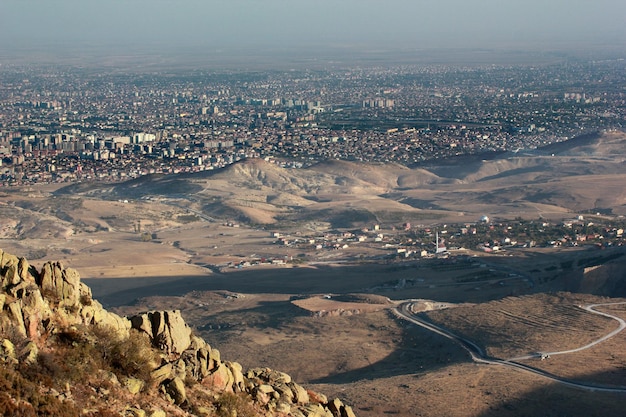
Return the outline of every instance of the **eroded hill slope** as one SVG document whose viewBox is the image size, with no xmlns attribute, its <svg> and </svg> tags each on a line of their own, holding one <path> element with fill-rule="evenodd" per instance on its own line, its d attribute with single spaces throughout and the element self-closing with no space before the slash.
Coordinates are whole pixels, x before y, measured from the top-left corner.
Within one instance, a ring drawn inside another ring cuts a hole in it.
<svg viewBox="0 0 626 417">
<path fill-rule="evenodd" d="M 571 144 L 559 144 L 554 153 L 538 150 L 531 154 L 514 154 L 502 153 L 483 159 L 478 155 L 431 162 L 410 168 L 397 164 L 380 164 L 343 161 L 325 161 L 304 169 L 287 169 L 261 159 L 240 161 L 221 170 L 177 175 L 152 175 L 113 185 L 77 184 L 59 190 L 58 194 L 71 194 L 110 199 L 154 197 L 177 200 L 180 205 L 214 217 L 258 224 L 287 223 L 292 224 L 301 220 L 325 222 L 335 227 L 354 227 L 374 221 L 382 222 L 443 221 L 478 218 L 483 215 L 530 218 L 560 216 L 564 213 L 607 208 L 618 214 L 626 214 L 626 194 L 622 181 L 626 173 L 626 135 L 622 133 L 609 133 L 602 136 L 572 140 Z"/>
</svg>

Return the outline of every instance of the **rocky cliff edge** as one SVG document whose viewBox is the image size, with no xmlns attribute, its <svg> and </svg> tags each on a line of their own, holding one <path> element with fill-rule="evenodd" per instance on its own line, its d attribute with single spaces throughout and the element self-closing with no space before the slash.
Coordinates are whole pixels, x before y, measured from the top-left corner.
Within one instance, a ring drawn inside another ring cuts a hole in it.
<svg viewBox="0 0 626 417">
<path fill-rule="evenodd" d="M 354 417 L 353 410 L 338 399 L 329 400 L 322 394 L 307 390 L 293 381 L 288 374 L 265 368 L 243 370 L 239 363 L 221 360 L 219 351 L 194 334 L 178 311 L 153 311 L 130 317 L 123 317 L 107 311 L 92 296 L 91 289 L 81 282 L 78 272 L 57 262 L 46 262 L 38 272 L 26 259 L 0 251 L 0 362 L 4 365 L 0 373 L 0 415 L 145 416 L 282 416 L 305 417 Z"/>
</svg>

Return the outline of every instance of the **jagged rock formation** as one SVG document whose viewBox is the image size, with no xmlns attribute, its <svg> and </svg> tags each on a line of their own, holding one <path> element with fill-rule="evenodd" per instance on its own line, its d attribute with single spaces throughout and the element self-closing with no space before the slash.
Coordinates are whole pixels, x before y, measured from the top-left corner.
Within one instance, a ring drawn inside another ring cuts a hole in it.
<svg viewBox="0 0 626 417">
<path fill-rule="evenodd" d="M 42 338 L 53 333 L 55 329 L 79 324 L 90 325 L 103 325 L 111 327 L 120 332 L 127 332 L 130 328 L 130 321 L 103 309 L 101 304 L 92 299 L 91 290 L 84 284 L 80 282 L 79 274 L 73 269 L 66 269 L 58 262 L 47 262 L 40 273 L 30 266 L 27 260 L 6 253 L 0 250 L 0 305 L 3 313 L 0 317 L 0 330 L 5 333 L 9 330 L 36 342 Z"/>
<path fill-rule="evenodd" d="M 214 415 L 237 414 L 226 410 L 228 395 L 237 395 L 249 402 L 248 415 L 310 417 L 354 417 L 352 409 L 337 399 L 329 401 L 324 395 L 307 390 L 291 380 L 289 375 L 265 368 L 253 369 L 244 372 L 239 363 L 220 360 L 220 352 L 192 333 L 179 311 L 153 311 L 127 318 L 108 312 L 92 297 L 91 290 L 81 282 L 79 273 L 56 262 L 46 262 L 40 272 L 30 266 L 27 260 L 0 251 L 0 362 L 11 369 L 36 364 L 41 358 L 42 352 L 61 349 L 53 344 L 55 339 L 73 337 L 73 344 L 92 343 L 89 335 L 80 333 L 80 329 L 89 328 L 107 329 L 109 339 L 129 341 L 132 331 L 146 336 L 160 360 L 154 361 L 147 357 L 140 366 L 147 368 L 149 378 L 145 381 L 130 375 L 120 377 L 104 369 L 96 372 L 106 384 L 90 389 L 102 395 L 108 395 L 111 390 L 104 385 L 118 389 L 122 386 L 131 397 L 140 394 L 157 396 L 172 408 L 168 412 L 152 407 L 150 413 L 134 405 L 134 401 L 118 410 L 122 415 Z M 75 406 L 70 385 L 66 383 L 65 393 L 51 387 L 47 388 L 56 401 Z M 33 407 L 6 391 L 0 399 L 12 407 Z M 203 403 L 198 394 L 190 398 L 189 391 L 211 393 L 210 400 Z M 102 415 L 92 409 L 83 409 L 75 415 Z"/>
</svg>

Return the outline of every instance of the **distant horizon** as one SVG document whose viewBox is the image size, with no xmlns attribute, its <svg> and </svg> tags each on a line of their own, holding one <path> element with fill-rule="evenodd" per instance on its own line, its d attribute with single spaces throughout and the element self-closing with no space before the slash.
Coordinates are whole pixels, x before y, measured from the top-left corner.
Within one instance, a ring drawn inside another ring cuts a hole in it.
<svg viewBox="0 0 626 417">
<path fill-rule="evenodd" d="M 574 45 L 543 49 L 468 47 L 406 48 L 378 48 L 346 45 L 329 47 L 319 45 L 306 48 L 278 48 L 242 46 L 237 48 L 220 48 L 189 45 L 174 49 L 144 46 L 135 48 L 108 46 L 63 47 L 59 44 L 58 49 L 50 46 L 34 46 L 16 51 L 0 50 L 0 69 L 13 65 L 52 65 L 96 69 L 114 68 L 141 71 L 180 69 L 243 70 L 281 70 L 305 68 L 316 69 L 361 66 L 367 67 L 413 65 L 539 65 L 575 60 L 613 60 L 626 59 L 626 47 L 611 47 L 606 45 L 584 48 Z"/>
<path fill-rule="evenodd" d="M 50 63 L 64 60 L 105 59 L 123 56 L 153 56 L 168 60 L 184 58 L 189 62 L 202 61 L 202 55 L 220 65 L 220 59 L 248 59 L 248 64 L 276 59 L 284 63 L 304 57 L 319 59 L 359 60 L 378 55 L 391 55 L 411 61 L 418 52 L 483 50 L 501 54 L 515 52 L 540 54 L 547 53 L 603 57 L 624 55 L 626 51 L 626 29 L 622 23 L 626 12 L 626 3 L 618 0 L 599 0 L 593 3 L 582 0 L 531 0 L 503 4 L 494 0 L 480 0 L 470 3 L 457 0 L 442 0 L 434 4 L 404 0 L 390 0 L 384 3 L 373 0 L 356 0 L 305 2 L 281 0 L 234 0 L 230 1 L 170 0 L 111 0 L 104 2 L 73 0 L 46 1 L 42 0 L 5 0 L 0 5 L 0 62 Z"/>
</svg>

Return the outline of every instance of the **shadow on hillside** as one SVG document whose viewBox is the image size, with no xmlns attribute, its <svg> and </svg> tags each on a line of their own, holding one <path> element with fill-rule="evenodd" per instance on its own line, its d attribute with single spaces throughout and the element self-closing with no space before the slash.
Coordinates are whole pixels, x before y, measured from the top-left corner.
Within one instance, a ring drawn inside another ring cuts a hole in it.
<svg viewBox="0 0 626 417">
<path fill-rule="evenodd" d="M 222 330 L 244 326 L 247 328 L 268 329 L 266 328 L 278 329 L 298 317 L 310 317 L 310 313 L 294 305 L 289 301 L 261 301 L 256 307 L 245 309 L 239 309 L 232 311 L 225 311 L 201 317 L 198 323 L 193 323 L 197 329 L 203 332 L 209 332 L 213 330 Z"/>
<path fill-rule="evenodd" d="M 97 278 L 81 279 L 81 281 L 91 288 L 93 297 L 106 308 L 132 305 L 142 298 L 156 296 L 181 296 L 193 290 L 205 290 L 207 276 L 194 276 L 190 277 L 155 277 L 133 278 Z"/>
<path fill-rule="evenodd" d="M 315 384 L 347 384 L 363 380 L 371 380 L 402 375 L 421 374 L 431 372 L 457 363 L 472 362 L 469 354 L 460 346 L 439 335 L 415 325 L 401 321 L 404 329 L 401 339 L 398 343 L 398 348 L 384 359 L 365 367 L 344 372 L 337 373 L 330 376 L 309 381 Z"/>
<path fill-rule="evenodd" d="M 603 392 L 597 392 L 570 387 L 557 383 L 553 383 L 538 389 L 533 389 L 521 397 L 502 401 L 495 398 L 489 402 L 490 406 L 489 410 L 478 415 L 475 417 L 506 417 L 529 416 L 556 417 L 566 416 L 571 417 L 591 417 L 624 416 L 626 412 L 626 392 L 613 393 Z M 610 372 L 605 373 L 584 375 L 575 379 L 579 381 L 591 382 L 604 380 L 610 377 Z M 626 386 L 626 380 L 622 384 Z"/>
<path fill-rule="evenodd" d="M 179 277 L 109 278 L 97 278 L 83 279 L 84 283 L 91 287 L 93 296 L 106 307 L 115 307 L 133 304 L 139 298 L 154 296 L 181 296 L 192 291 L 215 291 L 224 290 L 235 292 L 253 294 L 282 294 L 297 295 L 320 294 L 371 293 L 382 295 L 394 299 L 424 298 L 447 302 L 482 302 L 510 295 L 508 287 L 493 286 L 476 292 L 470 284 L 456 289 L 449 286 L 433 286 L 428 283 L 416 283 L 421 271 L 412 265 L 392 264 L 365 264 L 344 266 L 330 265 L 317 265 L 316 267 L 252 268 L 224 273 L 215 273 L 210 275 Z M 398 283 L 414 283 L 398 289 Z M 527 288 L 525 294 L 531 291 Z"/>
<path fill-rule="evenodd" d="M 234 292 L 268 294 L 314 294 L 360 292 L 367 292 L 370 288 L 387 283 L 410 278 L 414 272 L 391 265 L 353 265 L 344 267 L 340 266 L 320 265 L 314 268 L 302 267 L 267 269 L 263 268 L 253 268 L 225 273 L 201 276 L 175 277 L 121 278 L 97 278 L 83 279 L 83 282 L 92 288 L 93 296 L 105 306 L 113 307 L 132 304 L 138 298 L 153 296 L 180 296 L 192 291 L 209 291 L 226 290 Z"/>
</svg>

